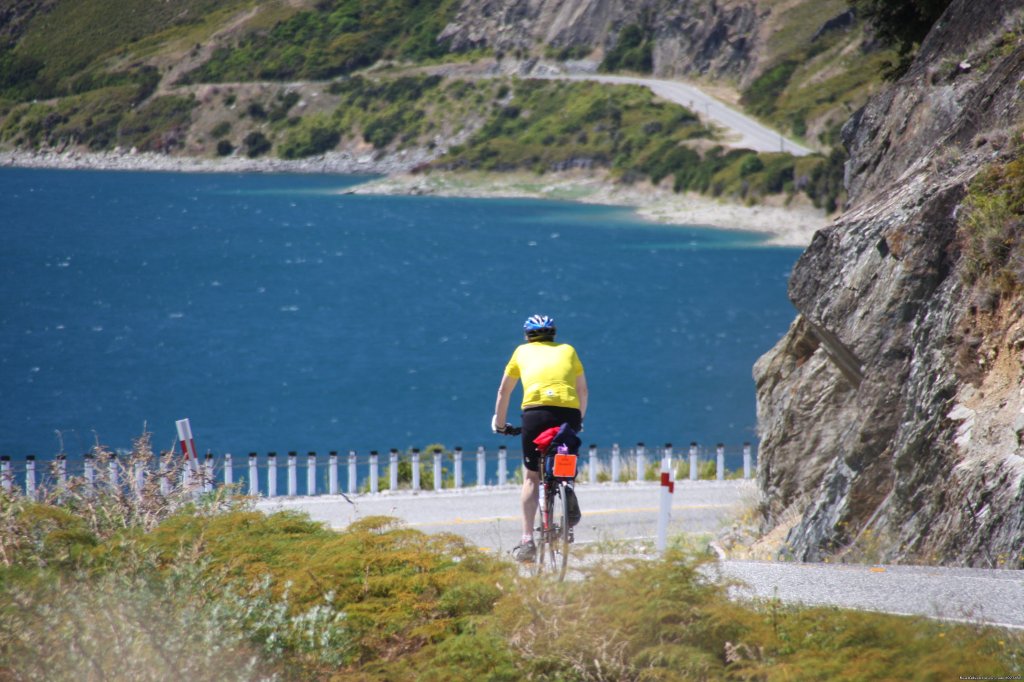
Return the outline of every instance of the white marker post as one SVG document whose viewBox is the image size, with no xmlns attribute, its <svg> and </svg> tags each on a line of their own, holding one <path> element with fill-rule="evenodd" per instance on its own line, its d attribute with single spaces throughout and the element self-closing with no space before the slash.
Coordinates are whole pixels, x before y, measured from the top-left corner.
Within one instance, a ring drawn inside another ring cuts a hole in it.
<svg viewBox="0 0 1024 682">
<path fill-rule="evenodd" d="M 259 496 L 258 454 L 252 451 L 249 455 L 249 479 L 248 483 L 249 491 L 249 495 L 255 497 Z"/>
<path fill-rule="evenodd" d="M 95 489 L 95 480 L 94 455 L 87 453 L 83 456 L 84 462 L 83 464 L 84 468 L 83 475 L 86 484 L 85 493 L 87 497 L 91 497 Z"/>
<path fill-rule="evenodd" d="M 413 491 L 419 491 L 421 486 L 420 457 L 420 452 L 419 448 L 413 448 L 411 454 L 411 487 Z"/>
<path fill-rule="evenodd" d="M 725 463 L 724 454 L 725 448 L 723 443 L 718 443 L 716 449 L 716 477 L 718 481 L 723 481 L 725 474 Z"/>
<path fill-rule="evenodd" d="M 482 446 L 478 446 L 476 456 L 476 483 L 477 487 L 483 487 L 486 483 L 486 449 Z"/>
<path fill-rule="evenodd" d="M 224 458 L 223 480 L 226 487 L 232 486 L 234 482 L 233 465 L 233 461 L 231 453 L 225 453 Z"/>
<path fill-rule="evenodd" d="M 743 466 L 744 472 L 743 476 L 745 480 L 750 480 L 752 473 L 752 452 L 751 443 L 747 442 L 744 442 L 743 447 Z"/>
<path fill-rule="evenodd" d="M 508 476 L 507 461 L 507 446 L 501 445 L 498 450 L 498 485 L 502 486 L 506 485 Z"/>
<path fill-rule="evenodd" d="M 179 442 L 186 465 L 193 473 L 198 473 L 198 459 L 189 419 L 176 420 L 176 424 Z"/>
<path fill-rule="evenodd" d="M 459 490 L 462 486 L 462 460 L 463 452 L 461 447 L 455 447 L 453 452 L 454 464 L 454 488 Z"/>
<path fill-rule="evenodd" d="M 442 479 L 442 462 L 441 464 L 442 450 L 439 448 L 435 448 L 433 452 L 433 467 L 434 489 L 436 491 L 441 491 L 443 482 Z"/>
<path fill-rule="evenodd" d="M 307 452 L 307 496 L 312 496 L 316 495 L 316 481 L 317 457 L 315 452 Z"/>
<path fill-rule="evenodd" d="M 35 501 L 37 496 L 36 469 L 35 454 L 26 455 L 26 463 L 25 485 L 26 497 L 31 500 Z"/>
<path fill-rule="evenodd" d="M 597 447 L 594 443 L 589 446 L 588 459 L 588 482 L 592 484 L 597 484 Z"/>
<path fill-rule="evenodd" d="M 133 489 L 136 496 L 140 498 L 142 497 L 144 485 L 145 467 L 144 463 L 141 461 L 136 461 L 134 464 L 134 471 L 135 477 Z"/>
<path fill-rule="evenodd" d="M 206 492 L 212 492 L 214 488 L 214 459 L 212 453 L 208 452 L 205 456 L 203 480 L 203 490 Z"/>
<path fill-rule="evenodd" d="M 289 451 L 288 455 L 287 472 L 287 495 L 294 498 L 297 494 L 297 451 Z"/>
<path fill-rule="evenodd" d="M 691 481 L 697 481 L 699 477 L 698 464 L 698 444 L 695 442 L 691 442 L 689 448 L 689 464 L 690 468 L 689 477 Z"/>
<path fill-rule="evenodd" d="M 357 478 L 357 454 L 355 450 L 350 450 L 348 456 L 348 464 L 347 487 L 348 493 L 353 496 L 356 492 L 358 483 Z"/>
<path fill-rule="evenodd" d="M 268 485 L 267 498 L 277 497 L 277 456 L 276 452 L 269 452 L 267 460 L 268 472 L 267 470 Z"/>
<path fill-rule="evenodd" d="M 389 454 L 389 489 L 392 491 L 397 491 L 399 486 L 398 480 L 399 480 L 398 472 L 399 462 L 399 453 L 397 449 L 391 448 Z"/>
<path fill-rule="evenodd" d="M 338 451 L 331 451 L 329 454 L 328 477 L 328 490 L 330 495 L 337 495 L 339 491 L 338 482 Z"/>
<path fill-rule="evenodd" d="M 160 493 L 165 496 L 170 493 L 170 481 L 167 472 L 169 463 L 169 459 L 173 458 L 173 453 L 166 453 L 162 453 L 158 461 L 158 467 L 159 485 Z"/>
<path fill-rule="evenodd" d="M 379 458 L 378 451 L 372 450 L 370 454 L 370 493 L 376 494 L 379 489 Z"/>
<path fill-rule="evenodd" d="M 636 471 L 636 481 L 641 482 L 645 480 L 646 466 L 646 451 L 644 442 L 638 443 L 635 451 Z"/>
<path fill-rule="evenodd" d="M 0 486 L 5 493 L 9 495 L 13 492 L 13 478 L 11 470 L 10 456 L 4 455 L 0 457 Z"/>
<path fill-rule="evenodd" d="M 667 546 L 667 531 L 671 518 L 672 496 L 674 492 L 674 476 L 672 470 L 671 457 L 667 454 L 662 460 L 661 467 L 660 504 L 657 528 L 656 545 L 657 552 L 664 552 Z"/>
<path fill-rule="evenodd" d="M 621 459 L 619 444 L 615 443 L 612 445 L 611 464 L 612 471 L 611 475 L 613 484 L 620 482 L 621 474 Z"/>
</svg>

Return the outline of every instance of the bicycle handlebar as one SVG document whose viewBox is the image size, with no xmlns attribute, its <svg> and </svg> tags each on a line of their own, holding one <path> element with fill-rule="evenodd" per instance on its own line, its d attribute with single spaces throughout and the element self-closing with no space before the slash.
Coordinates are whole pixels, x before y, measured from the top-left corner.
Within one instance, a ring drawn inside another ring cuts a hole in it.
<svg viewBox="0 0 1024 682">
<path fill-rule="evenodd" d="M 512 436 L 516 436 L 521 434 L 522 429 L 507 422 L 502 429 L 496 432 L 503 435 Z"/>
</svg>

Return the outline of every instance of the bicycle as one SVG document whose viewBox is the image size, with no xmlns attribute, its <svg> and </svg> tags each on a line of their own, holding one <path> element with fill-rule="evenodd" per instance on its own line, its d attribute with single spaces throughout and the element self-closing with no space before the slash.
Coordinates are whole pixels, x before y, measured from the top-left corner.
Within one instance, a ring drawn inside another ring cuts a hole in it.
<svg viewBox="0 0 1024 682">
<path fill-rule="evenodd" d="M 569 494 L 576 475 L 577 455 L 569 454 L 565 446 L 556 446 L 553 442 L 543 453 L 544 460 L 539 493 L 539 507 L 540 521 L 536 529 L 538 534 L 537 544 L 536 574 L 540 575 L 547 570 L 557 572 L 559 581 L 564 581 L 567 570 L 570 545 L 574 542 L 574 534 L 569 511 Z"/>
<path fill-rule="evenodd" d="M 539 494 L 539 522 L 534 530 L 537 534 L 534 570 L 538 576 L 548 570 L 558 573 L 559 581 L 563 581 L 567 571 L 569 547 L 574 541 L 573 524 L 570 520 L 569 500 L 577 470 L 577 455 L 569 452 L 570 447 L 577 452 L 581 441 L 567 423 L 562 426 L 550 428 L 535 440 L 541 451 L 541 470 Z M 498 433 L 510 436 L 521 435 L 522 429 L 507 423 Z M 545 442 L 539 439 L 546 437 Z"/>
</svg>

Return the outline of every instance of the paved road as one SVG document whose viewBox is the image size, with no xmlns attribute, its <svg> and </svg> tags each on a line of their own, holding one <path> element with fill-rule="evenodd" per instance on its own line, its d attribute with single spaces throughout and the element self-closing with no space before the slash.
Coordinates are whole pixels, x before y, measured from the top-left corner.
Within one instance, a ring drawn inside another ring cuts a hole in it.
<svg viewBox="0 0 1024 682">
<path fill-rule="evenodd" d="M 516 544 L 520 536 L 519 489 L 516 485 L 414 494 L 407 491 L 394 494 L 362 495 L 354 497 L 351 504 L 340 496 L 305 498 L 280 498 L 258 502 L 260 509 L 297 508 L 307 511 L 314 520 L 323 521 L 333 528 L 343 528 L 357 519 L 375 515 L 394 516 L 425 532 L 455 531 L 483 549 L 502 552 Z M 574 532 L 579 543 L 655 537 L 660 486 L 655 483 L 628 483 L 591 486 L 578 485 L 577 494 L 584 518 Z M 750 506 L 757 497 L 753 481 L 684 481 L 676 484 L 669 534 L 716 532 L 745 506 Z"/>
<path fill-rule="evenodd" d="M 709 575 L 740 582 L 730 593 L 739 598 L 778 599 L 785 603 L 832 606 L 997 625 L 1003 627 L 1024 629 L 1024 571 L 898 566 L 863 566 L 726 560 L 708 566 Z M 256 505 L 260 510 L 301 509 L 334 528 L 343 528 L 358 519 L 373 515 L 391 515 L 402 519 L 410 526 L 428 532 L 455 531 L 486 550 L 504 553 L 519 540 L 518 487 L 509 486 L 414 494 L 407 492 L 355 496 L 351 503 L 341 496 L 263 500 Z M 584 517 L 575 535 L 580 543 L 655 537 L 659 486 L 650 482 L 593 486 L 579 485 L 577 490 Z M 670 533 L 714 533 L 756 502 L 757 491 L 750 481 L 685 481 L 676 483 Z"/>
<path fill-rule="evenodd" d="M 731 145 L 764 152 L 785 151 L 797 156 L 811 154 L 812 150 L 784 137 L 780 133 L 765 126 L 691 85 L 669 80 L 624 76 L 581 74 L 559 75 L 552 74 L 538 77 L 572 80 L 585 80 L 621 84 L 634 84 L 648 87 L 658 96 L 686 107 L 708 120 L 726 129 L 733 138 L 729 140 Z"/>
<path fill-rule="evenodd" d="M 1024 630 L 1024 571 L 913 566 L 877 566 L 725 561 L 711 567 L 711 574 L 743 582 L 731 591 L 734 596 L 767 599 L 778 598 L 781 602 L 831 606 L 993 625 Z"/>
</svg>

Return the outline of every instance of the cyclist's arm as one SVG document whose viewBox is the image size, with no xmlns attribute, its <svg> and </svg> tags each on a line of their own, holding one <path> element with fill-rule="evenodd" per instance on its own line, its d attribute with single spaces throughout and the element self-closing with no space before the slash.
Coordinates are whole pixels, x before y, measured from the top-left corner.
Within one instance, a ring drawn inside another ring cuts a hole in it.
<svg viewBox="0 0 1024 682">
<path fill-rule="evenodd" d="M 519 378 L 504 374 L 498 390 L 494 413 L 494 422 L 499 425 L 503 425 L 506 423 L 507 413 L 512 393 Z"/>
<path fill-rule="evenodd" d="M 576 377 L 576 391 L 580 404 L 581 419 L 584 418 L 587 410 L 588 400 L 588 388 L 585 376 L 585 374 L 581 373 Z"/>
</svg>

